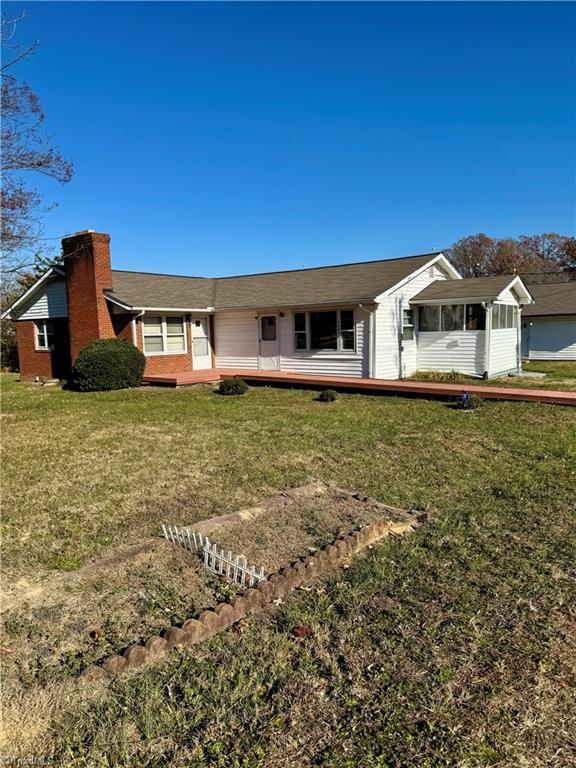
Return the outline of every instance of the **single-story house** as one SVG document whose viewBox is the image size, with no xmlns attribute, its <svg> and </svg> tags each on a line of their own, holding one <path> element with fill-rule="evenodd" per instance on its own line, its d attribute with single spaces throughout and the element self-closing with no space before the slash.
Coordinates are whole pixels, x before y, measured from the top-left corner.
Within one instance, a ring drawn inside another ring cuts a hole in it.
<svg viewBox="0 0 576 768">
<path fill-rule="evenodd" d="M 223 278 L 194 277 L 112 270 L 108 235 L 87 230 L 63 239 L 63 263 L 54 265 L 3 314 L 16 321 L 22 379 L 65 378 L 79 351 L 96 339 L 122 337 L 136 345 L 146 356 L 146 374 L 181 372 L 206 368 L 261 369 L 324 375 L 394 379 L 406 377 L 418 370 L 455 370 L 479 377 L 491 377 L 517 371 L 521 365 L 520 336 L 522 308 L 533 300 L 519 276 L 464 279 L 441 252 L 387 260 Z"/>
<path fill-rule="evenodd" d="M 576 280 L 568 282 L 555 282 L 529 285 L 529 290 L 534 299 L 534 304 L 526 307 L 523 312 L 522 325 L 522 356 L 527 359 L 542 360 L 567 360 L 576 361 Z"/>
</svg>

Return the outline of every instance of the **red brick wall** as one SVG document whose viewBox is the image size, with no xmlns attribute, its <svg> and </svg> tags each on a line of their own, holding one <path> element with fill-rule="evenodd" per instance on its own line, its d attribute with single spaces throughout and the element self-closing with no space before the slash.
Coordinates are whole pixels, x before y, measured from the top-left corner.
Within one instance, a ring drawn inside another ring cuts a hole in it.
<svg viewBox="0 0 576 768">
<path fill-rule="evenodd" d="M 16 323 L 21 379 L 26 380 L 58 378 L 68 378 L 70 370 L 68 327 L 67 318 L 57 318 L 50 321 L 54 331 L 54 348 L 50 350 L 35 350 L 35 329 L 33 320 L 20 321 Z"/>
<path fill-rule="evenodd" d="M 71 357 L 73 361 L 80 351 L 96 339 L 105 338 L 114 338 L 115 334 L 110 312 L 104 294 L 104 289 L 112 287 L 112 281 L 109 244 L 111 236 L 94 232 L 82 232 L 62 240 L 66 277 Z"/>
<path fill-rule="evenodd" d="M 175 355 L 155 355 L 146 357 L 145 375 L 151 374 L 170 373 L 192 370 L 193 366 L 192 361 L 192 343 L 189 316 L 185 316 L 186 322 L 187 353 Z M 137 318 L 136 322 L 137 328 L 137 346 L 143 352 L 142 335 L 142 325 L 141 318 Z"/>
<path fill-rule="evenodd" d="M 47 379 L 52 378 L 52 360 L 50 351 L 37 351 L 35 348 L 35 332 L 34 321 L 29 320 L 25 321 L 20 321 L 16 323 L 20 370 L 20 375 L 23 380 L 33 380 L 37 377 Z"/>
</svg>

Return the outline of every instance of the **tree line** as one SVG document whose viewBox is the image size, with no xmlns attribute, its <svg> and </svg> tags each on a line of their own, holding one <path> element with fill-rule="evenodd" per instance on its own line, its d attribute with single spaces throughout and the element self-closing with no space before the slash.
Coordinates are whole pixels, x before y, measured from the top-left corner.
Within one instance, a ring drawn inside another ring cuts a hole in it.
<svg viewBox="0 0 576 768">
<path fill-rule="evenodd" d="M 517 238 L 494 238 L 482 233 L 462 238 L 444 252 L 464 277 L 475 277 L 506 274 L 519 274 L 526 283 L 537 283 L 576 280 L 576 238 L 555 233 L 545 233 L 528 236 L 523 234 Z"/>
</svg>

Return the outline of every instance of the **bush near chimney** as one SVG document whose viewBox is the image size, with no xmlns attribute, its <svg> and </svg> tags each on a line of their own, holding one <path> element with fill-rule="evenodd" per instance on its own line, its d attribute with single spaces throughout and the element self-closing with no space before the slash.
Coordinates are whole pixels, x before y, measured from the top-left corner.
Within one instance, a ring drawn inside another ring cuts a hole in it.
<svg viewBox="0 0 576 768">
<path fill-rule="evenodd" d="M 80 352 L 72 367 L 72 384 L 74 389 L 81 391 L 106 391 L 138 386 L 141 384 L 145 365 L 145 357 L 143 353 L 125 339 L 103 339 L 94 342 Z"/>
<path fill-rule="evenodd" d="M 218 392 L 223 395 L 242 395 L 246 393 L 249 387 L 244 380 L 236 378 L 226 378 L 221 381 Z"/>
</svg>

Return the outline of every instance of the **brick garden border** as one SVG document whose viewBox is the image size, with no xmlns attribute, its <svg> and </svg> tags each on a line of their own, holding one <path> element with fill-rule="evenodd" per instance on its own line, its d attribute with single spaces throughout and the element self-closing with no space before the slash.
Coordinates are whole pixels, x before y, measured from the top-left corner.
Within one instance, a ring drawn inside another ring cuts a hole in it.
<svg viewBox="0 0 576 768">
<path fill-rule="evenodd" d="M 424 513 L 410 517 L 406 522 L 376 521 L 338 539 L 312 555 L 302 558 L 272 574 L 265 580 L 241 594 L 233 596 L 229 602 L 221 602 L 215 608 L 206 610 L 196 619 L 188 619 L 181 627 L 173 626 L 166 630 L 162 636 L 152 636 L 143 644 L 134 644 L 128 647 L 122 655 L 115 654 L 105 659 L 101 665 L 93 665 L 85 669 L 81 675 L 83 681 L 110 680 L 129 670 L 137 670 L 162 657 L 174 648 L 187 648 L 206 640 L 250 615 L 256 614 L 275 601 L 282 598 L 303 584 L 312 581 L 331 570 L 342 560 L 387 536 L 401 536 L 416 529 L 426 522 L 428 516 Z"/>
</svg>

